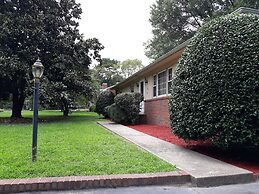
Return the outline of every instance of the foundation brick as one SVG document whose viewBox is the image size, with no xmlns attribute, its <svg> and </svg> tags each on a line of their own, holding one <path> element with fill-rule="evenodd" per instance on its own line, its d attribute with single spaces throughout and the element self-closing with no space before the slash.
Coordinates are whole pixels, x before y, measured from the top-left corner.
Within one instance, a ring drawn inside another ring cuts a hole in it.
<svg viewBox="0 0 259 194">
<path fill-rule="evenodd" d="M 162 184 L 178 182 L 190 181 L 190 176 L 185 173 L 173 172 L 166 173 L 158 173 L 136 174 L 132 174 L 110 175 L 99 176 L 71 177 L 64 177 L 42 178 L 24 179 L 4 180 L 0 180 L 0 193 L 23 192 L 37 191 L 58 190 L 69 190 L 76 189 L 114 187 L 121 187 L 134 186 L 158 184 Z"/>
<path fill-rule="evenodd" d="M 169 103 L 168 97 L 159 97 L 161 98 L 156 98 L 148 100 L 145 101 L 145 120 L 146 124 L 150 124 L 164 126 L 169 127 L 170 125 L 169 116 L 168 105 L 168 101 Z"/>
</svg>

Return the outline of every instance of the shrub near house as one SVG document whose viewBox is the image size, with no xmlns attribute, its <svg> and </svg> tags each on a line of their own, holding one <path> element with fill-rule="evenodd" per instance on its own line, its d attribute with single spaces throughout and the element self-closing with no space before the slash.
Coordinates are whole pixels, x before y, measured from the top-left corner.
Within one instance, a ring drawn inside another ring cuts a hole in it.
<svg viewBox="0 0 259 194">
<path fill-rule="evenodd" d="M 140 107 L 140 103 L 143 99 L 143 96 L 139 93 L 120 93 L 122 94 L 118 94 L 114 99 L 114 102 L 116 102 L 112 105 L 107 107 L 106 110 L 111 118 L 111 119 L 117 123 L 126 124 L 135 124 L 138 122 L 139 116 Z"/>
<path fill-rule="evenodd" d="M 252 15 L 238 14 L 233 14 L 216 19 L 210 22 L 199 30 L 187 47 L 177 67 L 172 84 L 172 90 L 171 97 L 169 101 L 171 126 L 175 134 L 187 140 L 194 140 L 211 138 L 215 144 L 223 147 L 242 146 L 259 146 L 259 17 Z"/>
<path fill-rule="evenodd" d="M 95 106 L 96 110 L 95 110 L 100 116 L 101 114 L 106 118 L 108 117 L 108 113 L 105 111 L 105 107 L 112 105 L 114 102 L 114 95 L 110 90 L 106 90 L 106 91 L 101 92 L 97 99 L 96 104 L 96 108 Z"/>
</svg>

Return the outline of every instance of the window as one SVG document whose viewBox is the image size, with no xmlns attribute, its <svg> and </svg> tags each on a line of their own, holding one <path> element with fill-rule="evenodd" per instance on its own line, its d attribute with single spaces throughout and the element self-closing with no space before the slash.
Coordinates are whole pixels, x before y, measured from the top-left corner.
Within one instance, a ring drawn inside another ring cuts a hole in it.
<svg viewBox="0 0 259 194">
<path fill-rule="evenodd" d="M 169 70 L 168 68 L 168 95 L 171 91 L 171 87 L 172 83 L 173 72 L 171 67 Z"/>
<path fill-rule="evenodd" d="M 157 77 L 155 74 L 153 77 L 153 97 L 156 97 L 158 95 L 156 94 L 157 88 Z"/>
<path fill-rule="evenodd" d="M 157 80 L 158 78 L 157 84 L 158 82 L 158 96 L 166 94 L 167 90 L 167 85 L 166 81 L 167 83 L 166 71 L 162 71 L 164 72 L 159 73 L 157 77 L 158 77 Z"/>
<path fill-rule="evenodd" d="M 173 74 L 173 70 L 174 69 L 170 68 L 158 74 L 153 76 L 153 97 L 169 94 L 170 94 L 171 90 Z"/>
</svg>

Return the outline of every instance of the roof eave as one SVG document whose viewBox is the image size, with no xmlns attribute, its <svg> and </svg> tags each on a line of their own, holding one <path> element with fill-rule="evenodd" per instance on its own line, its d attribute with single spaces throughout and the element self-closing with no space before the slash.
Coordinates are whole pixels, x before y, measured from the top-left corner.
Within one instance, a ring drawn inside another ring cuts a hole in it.
<svg viewBox="0 0 259 194">
<path fill-rule="evenodd" d="M 146 71 L 156 64 L 167 58 L 172 55 L 176 53 L 187 46 L 190 42 L 190 39 L 188 39 L 188 40 L 179 45 L 164 55 L 160 57 L 150 64 L 132 75 L 121 82 L 113 86 L 112 89 L 116 89 L 120 88 L 130 82 L 138 78 Z"/>
<path fill-rule="evenodd" d="M 249 8 L 245 7 L 241 7 L 236 10 L 231 13 L 240 13 L 251 14 L 255 14 L 259 15 L 259 10 L 257 9 Z"/>
</svg>

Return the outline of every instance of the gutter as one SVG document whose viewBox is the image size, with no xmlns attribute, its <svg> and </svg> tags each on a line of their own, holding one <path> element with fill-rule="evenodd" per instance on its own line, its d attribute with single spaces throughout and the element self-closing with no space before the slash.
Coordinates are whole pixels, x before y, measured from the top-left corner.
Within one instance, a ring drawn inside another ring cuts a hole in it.
<svg viewBox="0 0 259 194">
<path fill-rule="evenodd" d="M 238 13 L 251 14 L 255 14 L 259 15 L 259 10 L 257 9 L 242 7 L 239 8 L 231 13 Z"/>
</svg>

